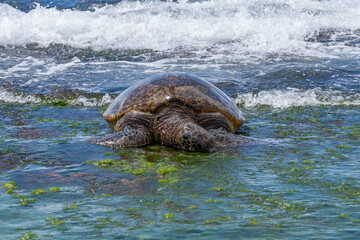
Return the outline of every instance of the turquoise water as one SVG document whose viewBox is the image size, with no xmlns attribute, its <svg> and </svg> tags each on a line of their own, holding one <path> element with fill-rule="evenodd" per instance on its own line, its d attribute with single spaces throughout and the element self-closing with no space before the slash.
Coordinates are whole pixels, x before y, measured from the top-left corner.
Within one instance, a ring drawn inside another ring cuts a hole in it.
<svg viewBox="0 0 360 240">
<path fill-rule="evenodd" d="M 176 238 L 199 239 L 356 239 L 360 237 L 360 159 L 359 141 L 360 137 L 359 107 L 360 103 L 359 28 L 358 20 L 360 5 L 349 1 L 305 1 L 301 3 L 271 0 L 252 3 L 246 1 L 156 2 L 55 1 L 36 4 L 28 1 L 6 1 L 0 4 L 0 78 L 0 239 L 171 239 Z M 262 144 L 224 149 L 210 153 L 190 153 L 156 145 L 141 148 L 113 149 L 88 143 L 87 139 L 112 132 L 101 116 L 109 103 L 122 91 L 136 82 L 152 75 L 166 72 L 187 72 L 206 79 L 228 94 L 244 113 L 246 122 L 238 132 L 262 140 Z"/>
</svg>

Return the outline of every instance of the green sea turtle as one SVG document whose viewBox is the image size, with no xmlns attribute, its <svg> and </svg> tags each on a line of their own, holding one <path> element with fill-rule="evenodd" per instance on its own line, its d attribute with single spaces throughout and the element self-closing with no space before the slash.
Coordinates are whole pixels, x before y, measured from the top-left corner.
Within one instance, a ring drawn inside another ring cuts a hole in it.
<svg viewBox="0 0 360 240">
<path fill-rule="evenodd" d="M 186 74 L 163 74 L 140 82 L 130 87 L 118 96 L 105 112 L 103 116 L 115 133 L 92 139 L 89 142 L 116 148 L 142 146 L 155 142 L 181 149 L 192 151 L 209 151 L 216 147 L 251 142 L 255 139 L 234 134 L 245 120 L 240 111 L 227 95 L 219 89 L 206 81 L 194 76 Z"/>
</svg>

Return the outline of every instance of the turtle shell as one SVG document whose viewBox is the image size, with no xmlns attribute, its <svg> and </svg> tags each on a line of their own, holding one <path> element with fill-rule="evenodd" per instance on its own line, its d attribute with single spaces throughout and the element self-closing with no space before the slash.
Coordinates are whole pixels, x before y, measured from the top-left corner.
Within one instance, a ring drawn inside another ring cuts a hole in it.
<svg viewBox="0 0 360 240">
<path fill-rule="evenodd" d="M 133 110 L 151 113 L 155 113 L 163 107 L 173 103 L 181 104 L 192 109 L 197 113 L 204 113 L 219 112 L 228 118 L 233 125 L 235 131 L 243 124 L 245 120 L 241 112 L 225 93 L 213 85 L 204 80 L 194 76 L 186 74 L 163 74 L 141 81 L 122 92 L 107 109 L 103 115 L 105 119 L 111 127 L 128 112 Z"/>
</svg>

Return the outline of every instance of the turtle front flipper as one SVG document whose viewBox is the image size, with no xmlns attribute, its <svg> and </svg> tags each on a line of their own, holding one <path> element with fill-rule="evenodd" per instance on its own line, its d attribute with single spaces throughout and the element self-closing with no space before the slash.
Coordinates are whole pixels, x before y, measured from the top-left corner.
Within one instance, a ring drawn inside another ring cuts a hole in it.
<svg viewBox="0 0 360 240">
<path fill-rule="evenodd" d="M 116 132 L 118 133 L 108 134 L 106 135 L 101 137 L 95 138 L 90 139 L 89 142 L 96 144 L 97 144 L 114 148 L 133 147 L 135 147 L 147 145 L 151 143 L 152 139 L 151 134 L 149 130 L 145 128 L 134 128 L 130 126 L 125 126 L 122 131 Z"/>
<path fill-rule="evenodd" d="M 213 136 L 214 137 L 216 142 L 216 146 L 220 147 L 225 146 L 237 145 L 251 143 L 255 143 L 259 141 L 254 138 L 248 137 L 240 135 L 229 133 L 223 130 L 219 129 L 220 130 L 212 130 L 210 131 Z"/>
</svg>

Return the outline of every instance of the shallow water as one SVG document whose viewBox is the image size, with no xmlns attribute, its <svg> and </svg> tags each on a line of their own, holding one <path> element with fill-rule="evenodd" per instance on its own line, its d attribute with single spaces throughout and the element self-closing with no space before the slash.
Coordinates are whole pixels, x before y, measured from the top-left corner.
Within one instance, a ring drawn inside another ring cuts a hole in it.
<svg viewBox="0 0 360 240">
<path fill-rule="evenodd" d="M 360 4 L 345 0 L 311 1 L 270 0 L 266 1 L 181 1 L 177 3 L 158 1 L 42 1 L 35 5 L 31 1 L 18 0 L 0 2 L 0 239 L 84 239 L 152 239 L 170 238 L 221 239 L 356 239 L 360 237 L 360 162 L 359 158 L 360 58 Z M 239 133 L 263 140 L 262 144 L 221 150 L 211 153 L 190 153 L 156 145 L 118 150 L 90 144 L 85 139 L 111 132 L 101 115 L 112 100 L 125 89 L 142 79 L 164 72 L 182 72 L 194 74 L 211 82 L 228 94 L 243 112 L 247 120 Z"/>
</svg>

